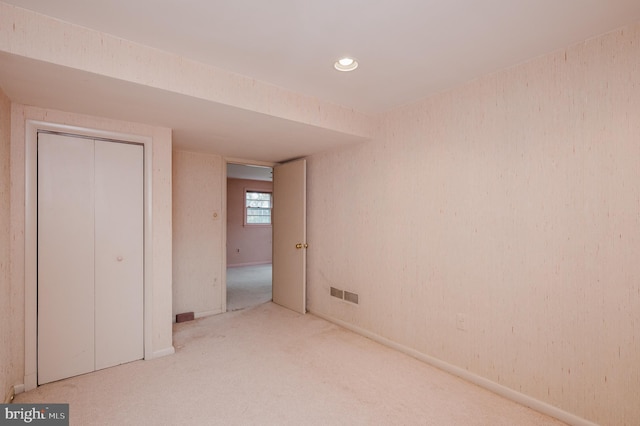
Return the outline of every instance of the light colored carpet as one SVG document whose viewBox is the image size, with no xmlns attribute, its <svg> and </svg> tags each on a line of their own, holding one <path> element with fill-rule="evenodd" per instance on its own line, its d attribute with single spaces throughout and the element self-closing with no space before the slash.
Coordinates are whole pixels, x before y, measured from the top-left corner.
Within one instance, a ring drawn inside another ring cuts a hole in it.
<svg viewBox="0 0 640 426">
<path fill-rule="evenodd" d="M 564 424 L 450 375 L 412 358 L 311 315 L 300 315 L 269 302 L 246 309 L 174 325 L 175 355 L 149 361 L 139 361 L 45 385 L 16 397 L 15 402 L 70 403 L 71 425 L 439 425 L 507 425 L 532 426 Z"/>
<path fill-rule="evenodd" d="M 272 264 L 262 265 L 248 266 L 227 268 L 227 311 L 233 311 L 243 309 L 272 300 Z"/>
</svg>

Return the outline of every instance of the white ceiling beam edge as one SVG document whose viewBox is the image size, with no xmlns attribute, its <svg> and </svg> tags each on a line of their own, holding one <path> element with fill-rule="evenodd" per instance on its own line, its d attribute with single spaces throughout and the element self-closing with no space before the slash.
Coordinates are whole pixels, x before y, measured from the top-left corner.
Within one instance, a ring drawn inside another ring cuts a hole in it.
<svg viewBox="0 0 640 426">
<path fill-rule="evenodd" d="M 0 2 L 0 51 L 32 59 L 155 88 L 292 121 L 364 138 L 371 138 L 374 127 L 374 118 L 357 111 L 285 89 L 176 55 L 62 21 L 21 8 Z"/>
</svg>

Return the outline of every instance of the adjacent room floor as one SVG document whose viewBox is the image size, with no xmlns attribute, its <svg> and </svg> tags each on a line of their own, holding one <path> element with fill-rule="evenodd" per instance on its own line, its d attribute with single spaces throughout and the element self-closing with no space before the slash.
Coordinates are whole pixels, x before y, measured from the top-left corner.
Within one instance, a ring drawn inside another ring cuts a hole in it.
<svg viewBox="0 0 640 426">
<path fill-rule="evenodd" d="M 300 315 L 267 301 L 254 307 L 174 325 L 175 355 L 148 361 L 139 361 L 52 383 L 17 396 L 15 402 L 70 403 L 71 425 L 439 425 L 510 425 L 558 425 L 562 423 L 498 396 L 401 353 L 381 345 L 310 314 Z"/>
<path fill-rule="evenodd" d="M 243 309 L 272 300 L 272 264 L 264 264 L 262 265 L 235 267 L 227 268 L 227 311 L 233 311 Z"/>
</svg>

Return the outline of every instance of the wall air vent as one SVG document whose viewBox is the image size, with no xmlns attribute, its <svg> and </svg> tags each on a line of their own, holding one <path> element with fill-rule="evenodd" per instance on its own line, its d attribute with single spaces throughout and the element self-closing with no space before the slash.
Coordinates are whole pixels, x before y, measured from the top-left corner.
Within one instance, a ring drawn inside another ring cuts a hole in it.
<svg viewBox="0 0 640 426">
<path fill-rule="evenodd" d="M 358 294 L 349 292 L 348 291 L 344 291 L 344 300 L 355 304 L 358 304 Z"/>
<path fill-rule="evenodd" d="M 331 296 L 336 297 L 340 299 L 343 299 L 343 290 L 342 290 L 332 287 L 331 286 L 330 291 Z"/>
</svg>

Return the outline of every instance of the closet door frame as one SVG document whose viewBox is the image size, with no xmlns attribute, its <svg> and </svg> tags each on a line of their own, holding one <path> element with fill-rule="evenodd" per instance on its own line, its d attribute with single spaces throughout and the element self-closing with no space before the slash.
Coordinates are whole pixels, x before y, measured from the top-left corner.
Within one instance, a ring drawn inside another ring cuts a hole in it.
<svg viewBox="0 0 640 426">
<path fill-rule="evenodd" d="M 152 141 L 151 137 L 100 130 L 27 119 L 25 137 L 25 275 L 25 391 L 37 388 L 37 243 L 37 146 L 38 132 L 54 132 L 88 138 L 139 144 L 144 146 L 144 169 L 143 173 L 144 189 L 143 195 L 144 225 L 144 260 L 143 307 L 144 359 L 152 359 L 154 355 L 152 349 L 152 250 Z"/>
</svg>

